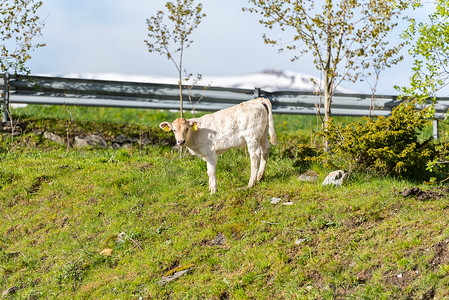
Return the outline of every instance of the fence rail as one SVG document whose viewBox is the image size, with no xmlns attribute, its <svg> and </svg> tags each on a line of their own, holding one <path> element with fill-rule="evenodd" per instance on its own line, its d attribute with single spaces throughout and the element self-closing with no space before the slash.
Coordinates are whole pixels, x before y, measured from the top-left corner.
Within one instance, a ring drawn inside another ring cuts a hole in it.
<svg viewBox="0 0 449 300">
<path fill-rule="evenodd" d="M 153 109 L 179 109 L 179 90 L 177 85 L 96 80 L 35 76 L 22 76 L 5 74 L 0 81 L 0 86 L 3 86 L 3 121 L 8 120 L 8 112 L 9 104 L 34 104 L 57 105 L 90 106 Z M 320 96 L 310 92 L 298 92 L 290 91 L 268 92 L 255 88 L 255 90 L 230 88 L 194 86 L 183 90 L 183 96 L 186 102 L 184 109 L 189 110 L 193 108 L 198 111 L 215 111 L 232 106 L 255 97 L 265 97 L 271 100 L 273 108 L 273 113 L 284 114 L 316 115 L 318 111 L 324 115 L 324 108 Z M 389 116 L 392 110 L 401 103 L 396 96 L 363 94 L 333 94 L 332 114 L 338 116 Z M 443 119 L 449 108 L 449 98 L 439 98 L 435 108 L 436 112 L 435 119 Z"/>
</svg>

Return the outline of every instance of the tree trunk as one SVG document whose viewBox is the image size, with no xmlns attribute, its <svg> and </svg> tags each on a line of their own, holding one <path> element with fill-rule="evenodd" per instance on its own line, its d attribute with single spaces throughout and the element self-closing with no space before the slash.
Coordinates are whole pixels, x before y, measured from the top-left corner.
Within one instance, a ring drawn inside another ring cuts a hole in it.
<svg viewBox="0 0 449 300">
<path fill-rule="evenodd" d="M 325 70 L 324 75 L 325 75 L 324 84 L 324 105 L 325 115 L 323 120 L 324 124 L 323 123 L 325 131 L 327 128 L 327 123 L 331 117 L 331 109 L 333 89 L 332 84 L 333 86 L 333 79 L 329 78 L 329 74 L 328 70 Z"/>
<path fill-rule="evenodd" d="M 181 74 L 179 74 L 179 83 L 178 81 L 179 87 L 180 104 L 180 117 L 183 118 L 183 106 L 182 89 L 182 81 Z"/>
<path fill-rule="evenodd" d="M 323 130 L 326 131 L 328 130 L 328 122 L 331 117 L 331 110 L 332 100 L 334 88 L 334 75 L 331 68 L 332 50 L 332 46 L 329 40 L 328 42 L 327 57 L 325 66 L 323 71 L 324 75 L 324 110 L 325 115 L 323 121 Z M 329 149 L 329 145 L 327 140 L 324 140 L 324 146 L 326 153 Z"/>
<path fill-rule="evenodd" d="M 328 130 L 328 122 L 331 117 L 331 110 L 332 98 L 334 89 L 333 85 L 334 81 L 334 74 L 331 67 L 332 61 L 332 6 L 332 0 L 326 0 L 327 11 L 327 22 L 328 20 L 327 29 L 327 52 L 325 64 L 323 71 L 324 75 L 324 104 L 325 116 L 323 120 L 323 130 L 326 131 Z M 324 142 L 324 146 L 326 153 L 329 149 L 329 145 L 327 139 Z"/>
<path fill-rule="evenodd" d="M 325 115 L 323 121 L 323 130 L 326 131 L 328 130 L 328 121 L 330 120 L 331 116 L 331 109 L 333 89 L 333 80 L 329 75 L 329 70 L 325 70 L 324 73 L 324 111 Z M 324 142 L 324 146 L 326 153 L 329 149 L 329 145 L 327 140 L 325 138 Z"/>
</svg>

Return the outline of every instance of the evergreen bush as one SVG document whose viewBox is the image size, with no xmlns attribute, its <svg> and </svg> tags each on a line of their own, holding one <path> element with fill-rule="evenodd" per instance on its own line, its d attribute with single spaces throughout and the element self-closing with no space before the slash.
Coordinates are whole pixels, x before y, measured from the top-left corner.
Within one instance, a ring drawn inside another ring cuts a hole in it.
<svg viewBox="0 0 449 300">
<path fill-rule="evenodd" d="M 369 171 L 384 175 L 391 175 L 397 177 L 420 177 L 425 174 L 427 163 L 436 158 L 436 148 L 431 138 L 424 140 L 419 139 L 420 133 L 426 125 L 431 108 L 417 110 L 414 101 L 401 104 L 392 111 L 392 115 L 388 117 L 379 117 L 374 119 L 365 117 L 361 121 L 350 124 L 344 127 L 336 125 L 331 119 L 328 123 L 328 130 L 322 133 L 331 146 L 330 151 L 324 155 L 323 159 L 328 165 L 350 171 Z"/>
</svg>

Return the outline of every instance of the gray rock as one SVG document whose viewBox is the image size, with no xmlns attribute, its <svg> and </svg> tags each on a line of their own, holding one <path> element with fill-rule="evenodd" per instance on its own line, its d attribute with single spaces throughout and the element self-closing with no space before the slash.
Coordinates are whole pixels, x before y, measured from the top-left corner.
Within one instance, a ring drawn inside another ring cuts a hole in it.
<svg viewBox="0 0 449 300">
<path fill-rule="evenodd" d="M 133 145 L 132 143 L 124 143 L 126 144 L 122 144 L 121 148 L 126 149 L 130 149 L 134 146 Z"/>
<path fill-rule="evenodd" d="M 341 170 L 337 170 L 339 171 L 334 171 L 329 174 L 325 179 L 322 184 L 323 185 L 330 185 L 341 186 L 344 182 L 348 175 L 348 174 Z"/>
<path fill-rule="evenodd" d="M 164 276 L 161 279 L 158 283 L 158 284 L 163 286 L 164 285 L 170 282 L 178 279 L 182 276 L 186 274 L 191 271 L 191 268 L 188 269 L 180 271 L 177 272 L 172 275 Z"/>
<path fill-rule="evenodd" d="M 45 139 L 49 140 L 56 143 L 63 144 L 65 143 L 65 139 L 60 136 L 56 134 L 46 131 L 43 134 Z"/>
<path fill-rule="evenodd" d="M 316 182 L 318 179 L 318 174 L 316 172 L 312 171 L 308 171 L 303 174 L 302 174 L 297 178 L 301 181 L 310 182 Z"/>
<path fill-rule="evenodd" d="M 96 147 L 107 148 L 107 144 L 106 140 L 102 137 L 98 135 L 91 135 L 87 136 L 76 136 L 75 138 L 74 147 L 77 148 L 81 148 L 90 146 L 91 147 Z"/>
<path fill-rule="evenodd" d="M 281 200 L 281 198 L 277 198 L 273 197 L 272 199 L 271 197 L 270 203 L 272 204 L 276 204 L 280 202 Z"/>
<path fill-rule="evenodd" d="M 124 135 L 119 135 L 113 139 L 112 142 L 113 143 L 123 144 L 127 143 L 131 143 L 132 141 L 132 139 Z"/>
<path fill-rule="evenodd" d="M 221 233 L 219 233 L 212 241 L 211 240 L 212 244 L 221 246 L 225 244 L 226 242 L 226 237 Z"/>
<path fill-rule="evenodd" d="M 299 245 L 305 242 L 307 240 L 303 238 L 300 239 L 296 239 L 295 244 L 295 245 Z"/>
<path fill-rule="evenodd" d="M 121 144 L 117 143 L 113 143 L 112 146 L 113 149 L 120 149 L 122 147 Z"/>
<path fill-rule="evenodd" d="M 15 294 L 20 288 L 18 286 L 15 286 L 11 287 L 6 290 L 2 293 L 2 298 L 7 296 L 10 295 Z"/>
<path fill-rule="evenodd" d="M 147 138 L 143 138 L 138 140 L 138 144 L 141 146 L 146 146 L 152 144 L 150 140 Z"/>
<path fill-rule="evenodd" d="M 3 134 L 4 133 L 12 134 L 13 136 L 17 136 L 21 134 L 24 129 L 24 124 L 19 121 L 7 121 L 9 122 L 4 122 L 0 124 L 0 130 Z"/>
<path fill-rule="evenodd" d="M 134 138 L 128 137 L 124 135 L 119 135 L 113 139 L 112 142 L 112 146 L 114 149 L 125 148 L 130 148 L 135 144 L 137 144 L 141 146 L 146 146 L 152 143 L 151 142 L 148 138 Z"/>
</svg>

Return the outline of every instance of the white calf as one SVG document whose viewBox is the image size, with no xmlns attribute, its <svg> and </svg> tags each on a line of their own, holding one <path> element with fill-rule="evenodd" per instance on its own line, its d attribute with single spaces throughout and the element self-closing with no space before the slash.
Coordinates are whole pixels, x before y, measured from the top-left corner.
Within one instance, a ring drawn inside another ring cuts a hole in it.
<svg viewBox="0 0 449 300">
<path fill-rule="evenodd" d="M 209 176 L 209 190 L 214 194 L 217 190 L 217 186 L 215 174 L 218 156 L 230 148 L 235 148 L 247 146 L 251 161 L 251 174 L 248 187 L 251 187 L 263 177 L 266 164 L 269 155 L 270 145 L 268 141 L 268 134 L 269 132 L 271 144 L 276 144 L 276 136 L 273 122 L 272 109 L 270 101 L 264 98 L 257 98 L 223 110 L 197 118 L 190 119 L 178 118 L 173 123 L 163 122 L 159 125 L 163 130 L 168 131 L 173 130 L 178 146 L 185 146 L 194 154 L 200 157 L 207 162 L 207 172 Z"/>
</svg>

